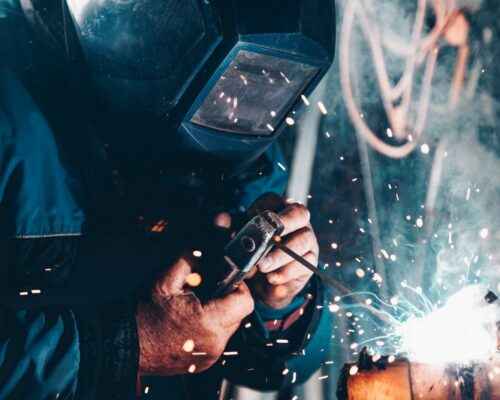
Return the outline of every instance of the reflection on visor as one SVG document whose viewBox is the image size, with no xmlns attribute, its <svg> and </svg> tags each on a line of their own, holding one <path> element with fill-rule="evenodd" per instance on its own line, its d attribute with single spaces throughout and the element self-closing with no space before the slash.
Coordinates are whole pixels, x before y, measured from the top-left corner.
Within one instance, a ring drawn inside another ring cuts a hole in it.
<svg viewBox="0 0 500 400">
<path fill-rule="evenodd" d="M 239 51 L 191 119 L 191 122 L 211 129 L 238 134 L 253 135 L 271 135 L 285 115 L 317 73 L 319 68 L 293 61 L 246 51 Z"/>
</svg>

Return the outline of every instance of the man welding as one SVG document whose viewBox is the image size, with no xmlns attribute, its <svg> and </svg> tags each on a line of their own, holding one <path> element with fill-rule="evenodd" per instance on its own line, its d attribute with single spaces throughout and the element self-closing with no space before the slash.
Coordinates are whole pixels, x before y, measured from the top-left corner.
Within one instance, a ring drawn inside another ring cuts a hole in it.
<svg viewBox="0 0 500 400">
<path fill-rule="evenodd" d="M 266 210 L 276 211 L 284 228 L 282 235 L 287 246 L 316 266 L 319 250 L 306 208 L 265 192 L 283 193 L 287 177 L 280 166 L 285 164 L 276 141 L 303 95 L 310 93 L 330 66 L 334 55 L 335 21 L 333 0 L 226 1 L 168 0 L 0 0 L 0 235 L 0 399 L 131 398 L 151 385 L 150 398 L 216 398 L 223 378 L 261 390 L 278 390 L 306 380 L 319 366 L 329 340 L 328 316 L 322 307 L 324 299 L 321 283 L 289 256 L 276 248 L 258 263 L 256 273 L 229 294 L 201 301 L 196 294 L 193 273 L 209 277 L 211 265 L 203 252 L 224 247 L 217 238 L 241 227 L 239 221 Z"/>
</svg>

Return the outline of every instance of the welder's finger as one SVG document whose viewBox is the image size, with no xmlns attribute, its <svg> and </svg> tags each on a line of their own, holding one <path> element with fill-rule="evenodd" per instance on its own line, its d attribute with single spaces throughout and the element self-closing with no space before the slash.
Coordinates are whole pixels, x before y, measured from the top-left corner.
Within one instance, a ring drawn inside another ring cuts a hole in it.
<svg viewBox="0 0 500 400">
<path fill-rule="evenodd" d="M 299 203 L 293 203 L 278 213 L 281 221 L 284 226 L 284 230 L 281 235 L 284 236 L 304 227 L 308 225 L 310 220 L 310 213 L 308 209 L 303 205 Z"/>
<path fill-rule="evenodd" d="M 268 282 L 272 285 L 280 285 L 287 284 L 294 281 L 298 281 L 298 283 L 305 283 L 312 276 L 313 272 L 308 269 L 298 262 L 299 261 L 294 260 L 288 264 L 270 273 L 266 274 L 266 278 Z M 318 261 L 318 255 L 311 251 L 306 254 L 301 256 L 306 260 L 312 264 L 316 265 Z"/>
<path fill-rule="evenodd" d="M 158 283 L 158 287 L 162 295 L 169 295 L 181 293 L 188 277 L 189 277 L 193 270 L 194 260 L 192 256 L 187 254 L 184 254 L 177 259 L 174 263 L 164 274 Z"/>
<path fill-rule="evenodd" d="M 241 320 L 252 312 L 254 308 L 254 302 L 248 287 L 243 281 L 235 291 L 223 297 L 213 299 L 204 304 L 203 308 L 206 312 L 208 317 L 218 321 L 224 326 L 228 327 L 240 322 Z"/>
<path fill-rule="evenodd" d="M 231 228 L 232 223 L 232 219 L 230 214 L 226 212 L 222 212 L 222 213 L 217 214 L 215 218 L 214 219 L 214 225 L 218 228 L 228 229 Z"/>
<path fill-rule="evenodd" d="M 309 253 L 307 252 L 312 251 L 318 255 L 318 245 L 316 237 L 312 228 L 308 227 L 299 230 L 282 241 L 284 242 L 282 243 L 299 255 Z M 274 248 L 270 253 L 259 262 L 258 269 L 262 272 L 266 273 L 282 267 L 292 262 L 294 259 L 283 251 L 278 248 Z"/>
<path fill-rule="evenodd" d="M 256 266 L 254 265 L 247 274 L 245 278 L 245 280 L 251 279 L 255 274 L 258 270 Z"/>
<path fill-rule="evenodd" d="M 285 200 L 281 196 L 276 193 L 272 192 L 261 194 L 250 207 L 248 211 L 248 217 L 251 218 L 264 211 L 269 211 L 278 212 L 284 209 L 287 204 Z"/>
</svg>

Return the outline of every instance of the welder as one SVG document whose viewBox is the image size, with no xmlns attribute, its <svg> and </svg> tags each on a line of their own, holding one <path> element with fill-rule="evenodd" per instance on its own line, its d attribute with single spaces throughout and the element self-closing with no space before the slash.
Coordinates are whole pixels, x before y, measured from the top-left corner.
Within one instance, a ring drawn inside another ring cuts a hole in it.
<svg viewBox="0 0 500 400">
<path fill-rule="evenodd" d="M 261 390 L 277 390 L 306 380 L 319 366 L 329 339 L 322 284 L 286 254 L 275 248 L 257 264 L 257 272 L 231 294 L 201 301 L 186 283 L 196 270 L 202 277 L 211 272 L 202 251 L 219 246 L 215 238 L 237 226 L 239 221 L 266 209 L 277 212 L 284 227 L 283 239 L 289 247 L 316 266 L 318 262 L 318 247 L 307 209 L 268 192 L 283 193 L 286 182 L 285 162 L 276 141 L 301 99 L 313 90 L 333 61 L 335 37 L 334 0 L 227 1 L 223 0 L 6 0 L 0 1 L 0 290 L 0 399 L 13 398 L 131 398 L 148 386 L 152 376 L 167 377 L 155 381 L 170 398 L 215 398 L 223 378 Z"/>
</svg>

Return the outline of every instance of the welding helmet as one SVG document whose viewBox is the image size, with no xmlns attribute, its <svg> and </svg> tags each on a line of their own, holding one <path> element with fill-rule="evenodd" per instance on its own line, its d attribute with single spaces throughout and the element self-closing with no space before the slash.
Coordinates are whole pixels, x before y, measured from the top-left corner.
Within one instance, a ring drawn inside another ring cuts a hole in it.
<svg viewBox="0 0 500 400">
<path fill-rule="evenodd" d="M 81 50 L 88 74 L 100 104 L 117 125 L 110 145 L 129 158 L 174 159 L 177 164 L 185 160 L 191 164 L 210 160 L 210 165 L 235 166 L 250 162 L 263 153 L 283 130 L 286 118 L 302 96 L 311 92 L 332 63 L 335 45 L 335 0 L 66 0 L 67 13 Z"/>
</svg>

